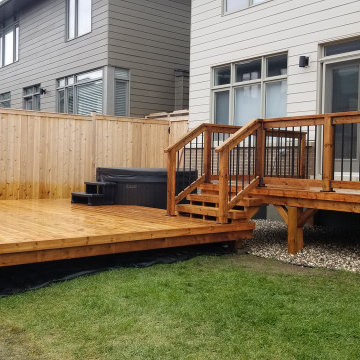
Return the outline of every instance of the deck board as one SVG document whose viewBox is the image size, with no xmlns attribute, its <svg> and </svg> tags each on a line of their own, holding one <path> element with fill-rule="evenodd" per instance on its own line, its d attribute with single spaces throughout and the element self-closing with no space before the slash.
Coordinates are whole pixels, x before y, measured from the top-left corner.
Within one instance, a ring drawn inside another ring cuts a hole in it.
<svg viewBox="0 0 360 360">
<path fill-rule="evenodd" d="M 237 224 L 217 224 L 212 221 L 207 221 L 182 217 L 169 217 L 165 215 L 165 210 L 133 206 L 101 206 L 91 207 L 80 204 L 71 204 L 69 200 L 5 200 L 0 202 L 0 267 L 10 264 L 65 258 L 87 256 L 100 253 L 113 253 L 122 248 L 119 243 L 124 243 L 123 248 L 132 251 L 150 248 L 167 247 L 200 242 L 199 243 L 231 240 L 243 232 L 244 237 L 249 237 L 254 227 L 254 223 L 248 222 Z M 51 251 L 57 251 L 55 256 L 51 257 Z M 60 254 L 60 250 L 67 251 Z"/>
</svg>

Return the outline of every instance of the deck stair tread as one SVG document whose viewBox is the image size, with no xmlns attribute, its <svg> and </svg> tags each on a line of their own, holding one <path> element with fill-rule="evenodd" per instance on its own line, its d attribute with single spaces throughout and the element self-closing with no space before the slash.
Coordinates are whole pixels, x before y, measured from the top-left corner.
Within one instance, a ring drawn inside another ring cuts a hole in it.
<svg viewBox="0 0 360 360">
<path fill-rule="evenodd" d="M 87 181 L 86 180 L 85 185 L 100 186 L 115 186 L 116 184 L 115 182 L 111 182 L 95 181 Z"/>
<path fill-rule="evenodd" d="M 187 200 L 191 201 L 209 203 L 219 204 L 219 199 L 218 195 L 204 194 L 191 194 L 187 196 Z M 262 199 L 260 198 L 254 198 L 246 197 L 242 199 L 241 199 L 238 204 L 240 206 L 250 207 L 255 206 L 262 206 L 264 203 Z"/>
<path fill-rule="evenodd" d="M 81 197 L 86 198 L 102 198 L 105 196 L 102 194 L 95 193 L 79 192 L 73 192 L 72 195 L 73 196 Z"/>
<path fill-rule="evenodd" d="M 176 207 L 177 211 L 181 213 L 197 214 L 198 215 L 210 216 L 217 217 L 218 215 L 218 208 L 216 207 L 201 206 L 185 204 L 181 204 Z M 233 210 L 233 209 L 229 211 L 228 218 L 234 220 L 247 219 L 247 215 L 245 211 L 239 210 Z"/>
</svg>

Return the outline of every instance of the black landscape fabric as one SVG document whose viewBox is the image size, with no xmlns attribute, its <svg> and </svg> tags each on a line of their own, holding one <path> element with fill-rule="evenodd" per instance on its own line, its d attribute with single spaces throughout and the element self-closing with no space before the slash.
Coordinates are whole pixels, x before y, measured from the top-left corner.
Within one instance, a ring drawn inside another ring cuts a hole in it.
<svg viewBox="0 0 360 360">
<path fill-rule="evenodd" d="M 213 244 L 201 245 L 177 248 L 172 248 L 132 253 L 99 256 L 88 258 L 57 261 L 0 268 L 0 297 L 5 297 L 48 286 L 57 282 L 66 281 L 82 276 L 90 275 L 109 270 L 125 267 L 143 268 L 158 264 L 170 264 L 175 262 L 187 260 L 196 256 L 207 255 L 223 255 L 231 252 L 231 248 L 223 243 L 221 244 Z"/>
</svg>

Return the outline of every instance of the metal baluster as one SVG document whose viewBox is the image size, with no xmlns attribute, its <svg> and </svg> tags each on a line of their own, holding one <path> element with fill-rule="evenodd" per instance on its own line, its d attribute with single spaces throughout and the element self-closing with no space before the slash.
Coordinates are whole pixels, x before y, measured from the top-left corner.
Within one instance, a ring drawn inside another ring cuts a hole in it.
<svg viewBox="0 0 360 360">
<path fill-rule="evenodd" d="M 351 131 L 350 148 L 350 181 L 352 181 L 352 176 L 353 160 L 353 125 L 355 124 L 351 123 Z"/>
<path fill-rule="evenodd" d="M 294 177 L 295 173 L 295 131 L 293 126 L 292 131 L 292 163 L 291 176 Z"/>
<path fill-rule="evenodd" d="M 309 176 L 309 136 L 310 138 L 309 133 L 310 135 L 309 130 L 309 126 L 307 126 L 307 132 L 306 137 L 307 135 L 306 142 L 306 177 L 308 180 Z"/>
<path fill-rule="evenodd" d="M 285 148 L 284 152 L 285 156 L 284 163 L 284 177 L 286 177 L 287 171 L 287 137 L 286 139 L 287 132 L 287 128 L 286 128 L 284 133 L 285 137 L 284 135 L 285 143 Z M 281 137 L 281 144 L 283 139 Z"/>
<path fill-rule="evenodd" d="M 341 180 L 343 180 L 344 161 L 344 138 L 345 126 L 346 125 L 342 124 L 342 136 L 341 159 Z"/>
<path fill-rule="evenodd" d="M 249 136 L 248 153 L 248 181 L 250 184 L 250 180 L 251 166 L 251 136 Z"/>
<path fill-rule="evenodd" d="M 243 148 L 242 161 L 242 189 L 244 189 L 244 185 L 245 177 L 244 179 L 245 173 L 245 141 L 243 141 L 242 150 Z M 360 167 L 359 169 L 359 175 L 360 173 Z"/>
<path fill-rule="evenodd" d="M 196 147 L 195 152 L 195 170 L 199 169 L 198 168 L 198 137 L 196 137 L 195 144 Z"/>
<path fill-rule="evenodd" d="M 274 130 L 272 127 L 271 132 L 271 138 L 272 136 L 271 143 L 271 157 L 270 161 L 271 159 L 270 165 L 271 169 L 270 167 L 270 175 L 272 178 L 273 174 L 273 153 L 274 137 Z"/>
<path fill-rule="evenodd" d="M 204 147 L 204 133 L 202 133 L 201 136 L 201 175 L 203 175 L 203 163 Z"/>
<path fill-rule="evenodd" d="M 314 160 L 313 158 L 314 166 L 313 164 L 314 170 L 314 180 L 316 177 L 316 161 L 317 145 L 317 125 L 315 125 L 315 131 L 314 148 Z"/>
<path fill-rule="evenodd" d="M 215 174 L 214 173 L 214 148 L 213 144 L 214 146 L 214 141 L 215 135 L 213 132 L 211 138 L 212 139 L 211 144 L 211 175 Z"/>
</svg>

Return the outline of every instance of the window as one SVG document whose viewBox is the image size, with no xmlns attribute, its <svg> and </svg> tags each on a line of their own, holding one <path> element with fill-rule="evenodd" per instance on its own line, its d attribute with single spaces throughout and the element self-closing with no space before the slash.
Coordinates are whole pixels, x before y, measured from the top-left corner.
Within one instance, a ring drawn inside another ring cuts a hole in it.
<svg viewBox="0 0 360 360">
<path fill-rule="evenodd" d="M 235 11 L 251 6 L 261 3 L 268 0 L 224 0 L 224 8 L 225 12 L 231 12 Z"/>
<path fill-rule="evenodd" d="M 12 27 L 6 28 L 2 31 L 0 29 L 0 67 L 6 66 L 11 64 L 19 60 L 19 25 L 13 25 Z"/>
<path fill-rule="evenodd" d="M 23 106 L 25 110 L 31 110 L 40 111 L 40 92 L 41 94 L 40 84 L 32 86 L 23 89 L 23 102 L 24 106 Z"/>
<path fill-rule="evenodd" d="M 0 94 L 0 108 L 10 108 L 11 106 L 11 100 L 10 92 L 5 92 L 7 93 Z"/>
<path fill-rule="evenodd" d="M 68 40 L 70 40 L 88 33 L 91 32 L 92 23 L 92 9 L 91 0 L 67 0 L 67 36 Z"/>
<path fill-rule="evenodd" d="M 330 45 L 324 47 L 325 56 L 337 55 L 340 54 L 355 51 L 359 51 L 360 49 L 360 39 L 356 39 L 358 40 L 355 40 L 344 42 L 334 44 Z"/>
<path fill-rule="evenodd" d="M 128 116 L 129 90 L 129 71 L 125 69 L 117 68 L 115 70 L 115 96 L 114 94 L 115 100 L 114 102 L 115 106 L 115 110 L 114 112 L 116 116 Z"/>
<path fill-rule="evenodd" d="M 92 112 L 103 113 L 103 70 L 100 69 L 89 72 L 62 78 L 57 80 L 57 111 L 63 113 L 88 115 Z"/>
<path fill-rule="evenodd" d="M 213 84 L 212 88 L 213 96 L 213 119 L 215 123 L 226 124 L 244 125 L 255 118 L 262 118 L 279 117 L 286 116 L 287 96 L 287 54 L 280 54 L 231 64 L 217 67 L 213 69 Z"/>
</svg>

